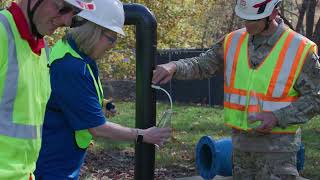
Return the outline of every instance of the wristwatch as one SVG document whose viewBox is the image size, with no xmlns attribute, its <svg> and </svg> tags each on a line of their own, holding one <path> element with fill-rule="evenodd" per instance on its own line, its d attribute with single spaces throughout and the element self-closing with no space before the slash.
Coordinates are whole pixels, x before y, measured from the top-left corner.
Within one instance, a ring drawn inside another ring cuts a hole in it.
<svg viewBox="0 0 320 180">
<path fill-rule="evenodd" d="M 143 135 L 144 135 L 142 130 L 138 129 L 137 130 L 136 143 L 139 144 L 141 144 L 143 141 Z"/>
</svg>

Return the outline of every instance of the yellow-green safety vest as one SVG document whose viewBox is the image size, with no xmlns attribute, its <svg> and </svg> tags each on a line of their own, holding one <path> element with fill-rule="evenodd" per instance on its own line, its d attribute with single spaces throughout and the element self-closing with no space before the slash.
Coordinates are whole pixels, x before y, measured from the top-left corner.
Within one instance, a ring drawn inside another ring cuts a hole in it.
<svg viewBox="0 0 320 180">
<path fill-rule="evenodd" d="M 34 171 L 41 145 L 41 130 L 43 122 L 46 105 L 51 91 L 50 86 L 49 70 L 47 67 L 47 54 L 45 48 L 42 49 L 40 56 L 34 53 L 26 40 L 22 39 L 11 13 L 5 9 L 0 12 L 0 104 L 0 143 L 1 147 L 0 156 L 0 179 L 11 180 L 27 180 Z"/>
<path fill-rule="evenodd" d="M 53 47 L 50 54 L 49 61 L 49 65 L 51 65 L 54 61 L 62 59 L 68 52 L 71 56 L 72 56 L 80 60 L 83 60 L 81 56 L 74 50 L 72 48 L 68 43 L 62 40 L 59 40 Z M 92 136 L 88 129 L 83 129 L 85 130 L 81 130 L 75 131 L 75 138 L 78 146 L 83 149 L 87 148 L 92 140 Z M 99 76 L 98 78 L 98 82 L 96 79 L 89 64 L 85 64 L 88 69 L 92 78 L 98 95 L 99 101 L 102 107 L 103 97 L 104 97 L 101 82 Z"/>
<path fill-rule="evenodd" d="M 250 131 L 259 124 L 250 124 L 248 121 L 248 114 L 259 112 L 272 112 L 291 105 L 291 103 L 298 99 L 299 93 L 293 87 L 301 71 L 303 65 L 309 53 L 318 51 L 316 45 L 305 37 L 289 29 L 284 32 L 274 46 L 269 54 L 257 68 L 250 67 L 250 63 L 248 55 L 248 43 L 249 35 L 245 29 L 240 29 L 229 34 L 225 37 L 224 46 L 224 113 L 226 125 L 239 130 Z M 270 133 L 279 134 L 295 134 L 299 126 L 297 125 L 290 125 L 286 128 L 274 127 Z"/>
</svg>

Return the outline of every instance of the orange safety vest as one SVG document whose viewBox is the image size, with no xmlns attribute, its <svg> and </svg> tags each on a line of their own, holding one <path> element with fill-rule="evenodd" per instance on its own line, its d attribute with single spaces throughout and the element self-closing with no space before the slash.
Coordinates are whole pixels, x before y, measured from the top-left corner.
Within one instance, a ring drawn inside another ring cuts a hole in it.
<svg viewBox="0 0 320 180">
<path fill-rule="evenodd" d="M 312 53 L 317 51 L 316 45 L 305 37 L 288 28 L 281 36 L 268 55 L 256 69 L 251 69 L 248 53 L 248 43 L 249 35 L 245 29 L 240 29 L 229 34 L 225 37 L 224 46 L 224 112 L 226 125 L 236 129 L 249 131 L 258 125 L 248 123 L 248 115 L 257 112 L 271 112 L 289 106 L 299 98 L 299 93 L 293 87 L 300 73 L 307 56 L 311 50 Z M 274 127 L 270 133 L 279 134 L 294 134 L 300 126 L 297 125 L 291 125 L 286 128 Z"/>
</svg>

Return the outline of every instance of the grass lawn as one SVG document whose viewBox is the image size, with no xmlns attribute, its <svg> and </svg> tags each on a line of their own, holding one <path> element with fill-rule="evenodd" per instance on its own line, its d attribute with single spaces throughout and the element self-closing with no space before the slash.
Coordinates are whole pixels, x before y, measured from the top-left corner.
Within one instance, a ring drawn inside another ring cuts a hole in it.
<svg viewBox="0 0 320 180">
<path fill-rule="evenodd" d="M 174 114 L 171 122 L 173 130 L 173 135 L 168 144 L 156 152 L 156 165 L 158 168 L 165 167 L 175 164 L 183 166 L 195 166 L 195 157 L 194 152 L 196 144 L 201 137 L 205 135 L 210 135 L 215 139 L 230 136 L 230 130 L 223 125 L 223 110 L 220 108 L 206 107 L 202 106 L 188 105 L 174 104 Z M 306 152 L 305 161 L 305 167 L 302 173 L 304 177 L 311 179 L 320 179 L 320 125 L 319 116 L 303 126 L 303 133 L 302 137 Z M 135 121 L 135 102 L 116 102 L 116 104 L 119 114 L 115 117 L 110 120 L 112 121 L 130 127 L 134 127 Z M 103 140 L 97 139 L 94 149 L 117 149 L 121 150 L 126 149 L 133 149 L 134 147 L 133 143 L 116 142 L 107 140 Z M 163 111 L 167 108 L 169 108 L 169 104 L 157 103 L 157 119 L 159 119 Z"/>
</svg>

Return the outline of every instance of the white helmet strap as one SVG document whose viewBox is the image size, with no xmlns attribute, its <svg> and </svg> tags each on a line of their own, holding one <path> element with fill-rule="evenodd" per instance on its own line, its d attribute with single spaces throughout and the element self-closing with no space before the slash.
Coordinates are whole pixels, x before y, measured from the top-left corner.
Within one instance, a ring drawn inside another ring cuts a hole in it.
<svg viewBox="0 0 320 180">
<path fill-rule="evenodd" d="M 34 14 L 35 12 L 43 1 L 44 0 L 38 0 L 35 5 L 34 5 L 32 9 L 31 8 L 31 0 L 28 0 L 27 10 L 28 18 L 30 23 L 31 29 L 32 34 L 34 35 L 38 38 L 43 38 L 43 34 L 42 36 L 38 31 L 36 26 L 33 21 Z"/>
<path fill-rule="evenodd" d="M 86 23 L 88 20 L 83 18 L 79 16 L 74 16 L 72 19 L 72 21 L 70 27 L 71 28 L 78 27 Z"/>
</svg>

